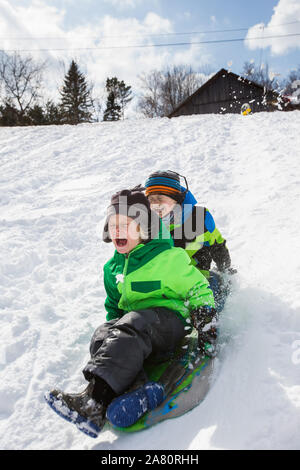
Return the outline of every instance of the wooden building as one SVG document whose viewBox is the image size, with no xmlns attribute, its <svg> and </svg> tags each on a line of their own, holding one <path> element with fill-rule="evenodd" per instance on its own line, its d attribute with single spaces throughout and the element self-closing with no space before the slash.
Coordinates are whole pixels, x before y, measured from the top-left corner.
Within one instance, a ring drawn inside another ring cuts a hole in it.
<svg viewBox="0 0 300 470">
<path fill-rule="evenodd" d="M 203 114 L 216 113 L 214 114 L 241 113 L 242 106 L 247 102 L 250 106 L 252 112 L 269 111 L 274 111 L 280 109 L 285 109 L 288 104 L 288 100 L 286 100 L 280 95 L 273 91 L 266 91 L 264 87 L 224 69 L 222 69 L 210 79 L 194 93 L 177 107 L 168 117 L 175 117 L 184 115 Z"/>
</svg>

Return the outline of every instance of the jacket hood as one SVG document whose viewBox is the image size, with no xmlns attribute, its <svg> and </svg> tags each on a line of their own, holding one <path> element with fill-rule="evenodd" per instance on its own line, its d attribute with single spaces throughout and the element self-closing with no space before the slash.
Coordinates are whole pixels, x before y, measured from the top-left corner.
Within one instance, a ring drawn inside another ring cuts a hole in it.
<svg viewBox="0 0 300 470">
<path fill-rule="evenodd" d="M 197 204 L 197 200 L 196 199 L 190 190 L 189 189 L 186 193 L 184 200 L 182 204 L 182 224 L 186 221 L 191 214 L 195 205 Z M 186 191 L 186 188 L 182 187 L 181 188 L 182 192 Z"/>
</svg>

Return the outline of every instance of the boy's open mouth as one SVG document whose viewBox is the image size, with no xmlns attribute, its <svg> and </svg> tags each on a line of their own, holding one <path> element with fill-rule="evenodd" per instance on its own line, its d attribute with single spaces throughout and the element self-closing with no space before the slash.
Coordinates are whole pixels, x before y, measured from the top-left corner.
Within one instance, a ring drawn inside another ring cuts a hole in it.
<svg viewBox="0 0 300 470">
<path fill-rule="evenodd" d="M 127 242 L 127 239 L 116 239 L 116 244 L 118 247 L 122 247 L 126 246 Z"/>
</svg>

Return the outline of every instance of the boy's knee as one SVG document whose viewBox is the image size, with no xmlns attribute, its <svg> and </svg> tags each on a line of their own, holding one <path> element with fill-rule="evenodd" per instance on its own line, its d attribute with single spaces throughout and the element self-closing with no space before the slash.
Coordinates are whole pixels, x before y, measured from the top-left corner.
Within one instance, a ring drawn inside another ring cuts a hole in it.
<svg viewBox="0 0 300 470">
<path fill-rule="evenodd" d="M 153 324 L 157 324 L 159 322 L 159 318 L 157 313 L 155 309 L 144 309 L 142 310 L 131 311 L 127 313 L 119 320 L 117 322 L 114 326 L 117 328 L 121 328 L 125 326 L 132 328 L 137 331 L 143 332 L 148 330 Z"/>
<path fill-rule="evenodd" d="M 116 323 L 116 320 L 112 320 L 110 321 L 105 323 L 99 326 L 94 332 L 90 342 L 90 355 L 93 356 L 97 353 L 98 350 L 101 346 L 108 333 L 109 329 Z"/>
</svg>

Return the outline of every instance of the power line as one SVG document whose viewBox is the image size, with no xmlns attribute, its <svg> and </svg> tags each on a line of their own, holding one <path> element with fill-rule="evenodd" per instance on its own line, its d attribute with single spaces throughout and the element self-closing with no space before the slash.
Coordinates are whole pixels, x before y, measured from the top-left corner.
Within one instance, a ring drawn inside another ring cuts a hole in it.
<svg viewBox="0 0 300 470">
<path fill-rule="evenodd" d="M 255 40 L 259 40 L 276 39 L 292 37 L 300 36 L 300 33 L 294 33 L 292 34 L 281 35 L 273 36 L 255 37 L 247 38 L 237 38 L 218 40 L 188 42 L 174 43 L 152 44 L 137 45 L 119 46 L 112 46 L 90 47 L 59 48 L 35 49 L 0 49 L 3 52 L 44 52 L 75 51 L 84 51 L 103 50 L 126 49 L 150 48 L 161 47 L 189 46 L 193 45 L 212 44 L 239 42 Z"/>
<path fill-rule="evenodd" d="M 126 35 L 104 36 L 76 36 L 76 39 L 92 39 L 96 40 L 109 39 L 125 38 L 140 37 L 150 37 L 173 36 L 193 35 L 200 34 L 209 34 L 231 32 L 236 32 L 247 31 L 252 27 L 245 27 L 243 28 L 228 29 L 212 30 L 201 31 L 181 32 L 168 33 L 144 34 Z M 65 37 L 41 37 L 33 36 L 31 37 L 0 37 L 0 40 L 66 40 L 71 38 Z M 272 29 L 277 27 L 295 24 L 299 24 L 300 20 L 291 22 L 278 24 L 266 27 L 269 29 Z M 263 26 L 258 26 L 258 29 L 266 29 L 265 25 L 261 25 Z"/>
</svg>

